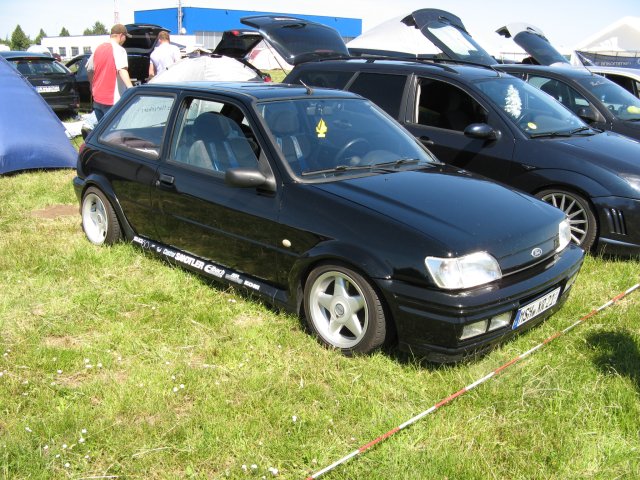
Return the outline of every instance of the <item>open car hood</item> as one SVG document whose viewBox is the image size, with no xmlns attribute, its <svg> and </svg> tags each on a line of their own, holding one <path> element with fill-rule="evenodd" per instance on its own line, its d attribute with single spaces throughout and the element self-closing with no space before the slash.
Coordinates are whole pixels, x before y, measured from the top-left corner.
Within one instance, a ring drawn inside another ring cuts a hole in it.
<svg viewBox="0 0 640 480">
<path fill-rule="evenodd" d="M 123 47 L 128 53 L 139 54 L 150 54 L 153 50 L 156 44 L 158 35 L 161 31 L 165 31 L 169 32 L 169 30 L 158 25 L 148 24 L 128 24 L 124 26 L 132 37 L 125 40 Z"/>
<path fill-rule="evenodd" d="M 246 17 L 240 19 L 242 23 L 258 30 L 262 35 L 287 62 L 293 65 L 324 58 L 349 58 L 349 52 L 339 33 L 334 29 L 325 25 L 294 17 L 269 15 Z"/>
<path fill-rule="evenodd" d="M 495 32 L 507 38 L 512 38 L 514 42 L 530 55 L 537 64 L 547 66 L 555 65 L 570 64 L 568 60 L 552 46 L 542 31 L 538 28 L 532 25 L 524 23 L 511 23 L 500 28 Z"/>
<path fill-rule="evenodd" d="M 349 50 L 355 54 L 386 54 L 397 55 L 403 53 L 418 57 L 437 57 L 492 66 L 498 62 L 476 42 L 467 31 L 461 19 L 449 12 L 437 9 L 426 8 L 414 11 L 409 15 L 388 21 L 364 33 L 349 43 Z"/>
<path fill-rule="evenodd" d="M 235 30 L 228 30 L 223 32 L 222 38 L 213 52 L 215 54 L 222 55 L 233 58 L 238 59 L 244 58 L 262 41 L 263 37 L 258 31 L 234 29 Z"/>
</svg>

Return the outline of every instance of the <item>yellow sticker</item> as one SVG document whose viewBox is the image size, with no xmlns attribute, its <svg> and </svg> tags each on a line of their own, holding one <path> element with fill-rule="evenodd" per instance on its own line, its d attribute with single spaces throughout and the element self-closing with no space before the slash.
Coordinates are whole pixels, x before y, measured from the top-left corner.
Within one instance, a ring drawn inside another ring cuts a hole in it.
<svg viewBox="0 0 640 480">
<path fill-rule="evenodd" d="M 532 122 L 528 122 L 527 124 L 528 128 L 529 128 L 533 130 L 537 129 L 537 125 L 536 124 Z"/>
<path fill-rule="evenodd" d="M 627 107 L 627 112 L 629 113 L 636 114 L 640 113 L 640 108 L 632 105 Z"/>
<path fill-rule="evenodd" d="M 328 129 L 322 117 L 316 127 L 316 131 L 318 139 L 319 138 L 325 138 Z"/>
</svg>

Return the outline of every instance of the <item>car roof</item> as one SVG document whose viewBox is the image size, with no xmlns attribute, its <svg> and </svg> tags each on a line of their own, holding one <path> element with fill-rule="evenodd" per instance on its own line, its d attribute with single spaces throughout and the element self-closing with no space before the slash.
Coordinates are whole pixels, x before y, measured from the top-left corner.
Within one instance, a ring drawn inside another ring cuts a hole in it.
<svg viewBox="0 0 640 480">
<path fill-rule="evenodd" d="M 605 73 L 618 74 L 634 78 L 640 80 L 640 69 L 624 67 L 600 66 L 594 65 L 590 65 L 586 67 L 591 71 L 598 73 Z"/>
<path fill-rule="evenodd" d="M 357 98 L 361 96 L 346 91 L 323 88 L 309 88 L 299 85 L 295 85 L 276 83 L 248 82 L 225 82 L 194 81 L 186 82 L 161 84 L 155 83 L 142 85 L 135 88 L 143 91 L 147 89 L 175 91 L 190 91 L 204 93 L 223 93 L 238 98 L 248 98 L 256 100 L 265 100 L 295 98 L 312 96 L 316 98 Z"/>
<path fill-rule="evenodd" d="M 41 53 L 30 52 L 22 51 L 0 51 L 0 55 L 7 59 L 22 58 L 38 58 L 47 59 L 51 61 L 55 61 L 54 57 Z"/>
<path fill-rule="evenodd" d="M 326 60 L 301 64 L 295 69 L 319 69 L 330 68 L 334 70 L 356 71 L 377 70 L 385 69 L 412 73 L 421 71 L 433 73 L 438 73 L 458 77 L 463 77 L 468 80 L 472 80 L 502 76 L 506 74 L 490 67 L 479 64 L 469 64 L 461 63 L 447 59 L 443 61 L 429 60 L 404 59 L 387 57 L 379 57 L 373 58 L 363 57 L 361 58 Z"/>
</svg>

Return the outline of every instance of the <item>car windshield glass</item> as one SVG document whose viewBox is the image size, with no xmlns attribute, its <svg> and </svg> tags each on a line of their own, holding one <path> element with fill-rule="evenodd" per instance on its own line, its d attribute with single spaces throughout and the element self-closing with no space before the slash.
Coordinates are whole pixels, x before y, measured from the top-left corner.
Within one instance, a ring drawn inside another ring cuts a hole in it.
<svg viewBox="0 0 640 480">
<path fill-rule="evenodd" d="M 522 131 L 531 136 L 540 137 L 547 135 L 572 134 L 585 134 L 590 130 L 578 130 L 587 125 L 582 120 L 549 95 L 543 92 L 519 79 L 506 77 L 498 78 L 482 79 L 476 83 L 478 87 L 494 104 L 505 112 L 510 120 Z"/>
<path fill-rule="evenodd" d="M 465 32 L 448 23 L 435 22 L 428 25 L 428 31 L 442 43 L 441 48 L 446 49 L 445 53 L 457 60 L 459 60 L 487 65 L 492 65 L 497 62 Z"/>
<path fill-rule="evenodd" d="M 283 156 L 295 174 L 307 178 L 317 175 L 340 174 L 364 174 L 383 171 L 375 167 L 384 165 L 384 172 L 395 169 L 420 168 L 437 162 L 413 137 L 371 102 L 360 98 L 340 99 L 315 98 L 311 96 L 307 98 L 261 103 L 258 108 Z"/>
<path fill-rule="evenodd" d="M 636 97 L 625 89 L 610 80 L 595 74 L 594 76 L 581 78 L 577 81 L 587 89 L 604 104 L 619 120 L 640 121 L 640 99 Z"/>
</svg>

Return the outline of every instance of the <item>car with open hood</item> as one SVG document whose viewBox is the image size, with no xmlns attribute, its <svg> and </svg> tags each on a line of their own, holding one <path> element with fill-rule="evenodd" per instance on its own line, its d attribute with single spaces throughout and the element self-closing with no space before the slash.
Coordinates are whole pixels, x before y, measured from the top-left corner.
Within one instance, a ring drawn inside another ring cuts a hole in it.
<svg viewBox="0 0 640 480">
<path fill-rule="evenodd" d="M 640 99 L 617 83 L 594 71 L 581 66 L 574 66 L 554 48 L 541 30 L 533 25 L 522 23 L 512 23 L 497 29 L 498 34 L 511 39 L 531 56 L 522 64 L 506 64 L 496 67 L 504 71 L 521 78 L 552 96 L 595 128 L 619 133 L 640 141 Z"/>
<path fill-rule="evenodd" d="M 73 74 L 62 64 L 49 55 L 22 51 L 1 51 L 0 55 L 23 76 L 27 79 L 55 112 L 75 112 L 79 107 L 79 99 L 77 85 Z"/>
<path fill-rule="evenodd" d="M 457 360 L 476 354 L 543 321 L 564 303 L 581 265 L 584 251 L 570 242 L 570 224 L 564 213 L 532 197 L 439 162 L 410 134 L 372 102 L 349 92 L 270 83 L 185 82 L 178 84 L 147 84 L 128 90 L 89 135 L 80 150 L 74 187 L 80 203 L 83 230 L 90 241 L 101 246 L 124 239 L 162 258 L 212 279 L 244 290 L 305 318 L 308 327 L 323 343 L 346 354 L 366 353 L 396 339 L 401 348 L 437 361 Z"/>
<path fill-rule="evenodd" d="M 494 59 L 469 36 L 459 18 L 440 10 L 427 9 L 414 12 L 398 21 L 398 29 L 417 29 L 431 46 L 438 45 L 440 54 L 423 56 L 401 52 L 378 51 L 381 45 L 372 44 L 364 56 L 352 57 L 335 29 L 293 17 L 251 17 L 241 20 L 247 25 L 258 29 L 284 59 L 296 65 L 284 82 L 344 89 L 358 93 L 379 105 L 413 134 L 441 160 L 527 192 L 563 210 L 570 218 L 574 241 L 588 250 L 598 247 L 609 254 L 640 254 L 640 144 L 632 139 L 609 132 L 603 133 L 584 123 L 578 116 L 538 89 L 496 68 Z"/>
</svg>

